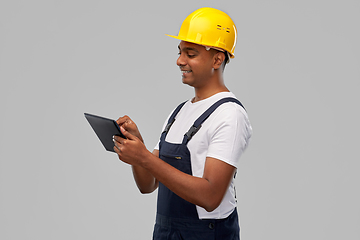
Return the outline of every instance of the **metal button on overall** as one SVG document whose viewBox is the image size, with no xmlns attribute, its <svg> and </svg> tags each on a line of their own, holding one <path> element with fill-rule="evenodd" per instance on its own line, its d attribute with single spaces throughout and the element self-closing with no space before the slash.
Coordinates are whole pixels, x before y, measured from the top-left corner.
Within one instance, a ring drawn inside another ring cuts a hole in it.
<svg viewBox="0 0 360 240">
<path fill-rule="evenodd" d="M 214 223 L 210 223 L 209 225 L 209 229 L 214 229 L 215 225 L 214 227 Z"/>
</svg>

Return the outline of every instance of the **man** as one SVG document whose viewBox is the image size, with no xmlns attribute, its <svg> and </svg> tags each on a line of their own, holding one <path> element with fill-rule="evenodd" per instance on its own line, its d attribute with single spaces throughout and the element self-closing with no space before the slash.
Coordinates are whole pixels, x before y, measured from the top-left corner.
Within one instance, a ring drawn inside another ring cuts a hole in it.
<svg viewBox="0 0 360 240">
<path fill-rule="evenodd" d="M 192 13 L 184 20 L 178 36 L 170 36 L 182 40 L 178 46 L 179 56 L 177 63 L 181 70 L 183 83 L 193 87 L 195 91 L 195 97 L 179 105 L 170 115 L 164 125 L 164 131 L 155 149 L 151 154 L 145 147 L 140 133 L 135 123 L 127 116 L 119 118 L 117 122 L 126 138 L 114 137 L 115 145 L 114 149 L 122 161 L 132 165 L 134 178 L 140 191 L 144 193 L 150 193 L 158 188 L 158 198 L 156 222 L 153 238 L 157 240 L 172 239 L 239 239 L 239 227 L 236 206 L 236 196 L 234 184 L 234 178 L 239 157 L 247 146 L 252 130 L 245 110 L 241 104 L 224 84 L 223 73 L 225 66 L 229 59 L 234 57 L 234 50 L 236 42 L 236 27 L 228 15 L 216 9 L 210 8 L 201 8 Z"/>
</svg>

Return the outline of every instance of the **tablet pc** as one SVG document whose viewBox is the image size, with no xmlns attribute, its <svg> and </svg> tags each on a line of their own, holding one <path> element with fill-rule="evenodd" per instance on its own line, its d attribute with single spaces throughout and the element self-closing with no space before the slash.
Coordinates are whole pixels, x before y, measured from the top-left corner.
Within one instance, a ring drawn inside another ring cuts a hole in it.
<svg viewBox="0 0 360 240">
<path fill-rule="evenodd" d="M 113 137 L 114 135 L 119 136 L 126 139 L 126 138 L 121 132 L 119 126 L 115 120 L 110 119 L 102 117 L 87 113 L 84 113 L 85 117 L 88 121 L 94 131 L 103 145 L 107 151 L 110 151 L 115 152 L 113 148 L 114 146 Z"/>
</svg>

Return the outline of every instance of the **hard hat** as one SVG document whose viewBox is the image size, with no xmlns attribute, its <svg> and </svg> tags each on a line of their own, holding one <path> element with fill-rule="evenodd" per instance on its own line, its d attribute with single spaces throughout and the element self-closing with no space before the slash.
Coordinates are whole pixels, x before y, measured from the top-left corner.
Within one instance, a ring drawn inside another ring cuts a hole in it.
<svg viewBox="0 0 360 240">
<path fill-rule="evenodd" d="M 165 34 L 168 36 L 181 40 L 228 52 L 231 58 L 234 58 L 234 52 L 236 43 L 237 35 L 237 30 L 235 25 L 231 18 L 225 13 L 219 10 L 213 8 L 205 7 L 197 10 L 190 14 L 183 22 L 180 29 L 178 36 L 176 36 Z"/>
</svg>

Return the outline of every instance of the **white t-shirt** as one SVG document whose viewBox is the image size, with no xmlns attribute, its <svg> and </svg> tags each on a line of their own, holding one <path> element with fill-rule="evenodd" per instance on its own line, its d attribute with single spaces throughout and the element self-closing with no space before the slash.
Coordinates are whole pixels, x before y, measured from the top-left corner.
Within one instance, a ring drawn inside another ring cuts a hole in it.
<svg viewBox="0 0 360 240">
<path fill-rule="evenodd" d="M 238 161 L 247 146 L 252 133 L 252 129 L 246 111 L 239 105 L 232 102 L 228 102 L 219 106 L 202 125 L 200 129 L 188 143 L 188 147 L 191 157 L 191 163 L 193 176 L 202 177 L 203 175 L 206 157 L 211 157 L 225 162 L 237 168 Z M 181 143 L 185 134 L 199 117 L 213 104 L 219 100 L 226 97 L 231 97 L 236 98 L 234 94 L 230 92 L 221 92 L 203 100 L 193 103 L 189 99 L 184 105 L 176 116 L 176 120 L 169 130 L 165 140 L 170 143 L 177 144 Z M 220 205 L 213 212 L 207 212 L 203 207 L 196 206 L 200 220 L 208 218 L 215 219 L 222 219 L 228 217 L 233 211 L 236 206 L 235 192 L 234 187 L 234 181 L 233 179 Z M 164 129 L 171 114 L 170 114 L 165 122 L 163 129 Z M 159 144 L 154 148 L 159 150 Z"/>
</svg>

